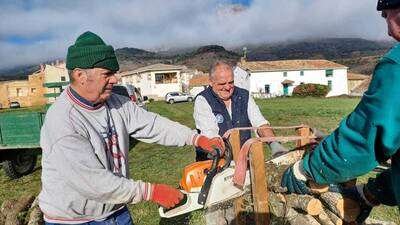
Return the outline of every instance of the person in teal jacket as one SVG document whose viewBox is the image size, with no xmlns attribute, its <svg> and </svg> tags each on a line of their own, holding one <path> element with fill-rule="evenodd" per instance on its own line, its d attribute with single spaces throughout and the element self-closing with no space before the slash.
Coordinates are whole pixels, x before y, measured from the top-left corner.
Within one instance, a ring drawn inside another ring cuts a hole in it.
<svg viewBox="0 0 400 225">
<path fill-rule="evenodd" d="M 281 184 L 290 193 L 306 194 L 311 192 L 306 185 L 307 181 L 312 180 L 319 184 L 338 184 L 368 173 L 381 163 L 391 159 L 391 168 L 370 179 L 367 184 L 348 189 L 334 188 L 337 190 L 350 195 L 357 199 L 365 210 L 363 215 L 359 218 L 358 222 L 365 220 L 374 206 L 381 204 L 400 207 L 400 73 L 400 44 L 397 44 L 380 60 L 374 71 L 370 86 L 353 112 L 346 117 L 335 131 L 328 136 L 310 153 L 306 154 L 303 160 L 296 163 L 287 170 L 282 179 Z M 386 20 L 388 27 L 388 34 L 400 42 L 400 0 L 379 0 L 377 10 L 382 12 L 382 17 Z"/>
</svg>

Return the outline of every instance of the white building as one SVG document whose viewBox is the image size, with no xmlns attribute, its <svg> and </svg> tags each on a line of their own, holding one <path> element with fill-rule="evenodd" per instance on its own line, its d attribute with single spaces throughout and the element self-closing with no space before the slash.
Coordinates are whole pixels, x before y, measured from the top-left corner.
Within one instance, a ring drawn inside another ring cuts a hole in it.
<svg viewBox="0 0 400 225">
<path fill-rule="evenodd" d="M 118 75 L 121 77 L 121 82 L 124 84 L 130 84 L 140 89 L 142 95 L 147 96 L 151 98 L 160 99 L 165 97 L 168 92 L 186 91 L 187 87 L 188 87 L 190 78 L 193 76 L 194 71 L 188 70 L 186 66 L 177 65 L 157 64 L 152 65 L 136 69 L 137 70 L 123 72 Z"/>
<path fill-rule="evenodd" d="M 291 95 L 294 89 L 297 85 L 309 83 L 320 84 L 329 86 L 330 90 L 326 97 L 348 94 L 347 73 L 347 67 L 327 60 L 293 60 L 271 61 L 260 61 L 248 62 L 242 60 L 238 65 L 234 71 L 235 75 L 235 85 L 248 89 L 252 93 L 254 97 L 272 97 L 284 95 Z"/>
<path fill-rule="evenodd" d="M 210 82 L 209 79 L 209 75 L 207 74 L 203 74 L 193 77 L 189 82 L 189 93 L 193 96 L 197 96 L 197 95 L 208 87 Z"/>
</svg>

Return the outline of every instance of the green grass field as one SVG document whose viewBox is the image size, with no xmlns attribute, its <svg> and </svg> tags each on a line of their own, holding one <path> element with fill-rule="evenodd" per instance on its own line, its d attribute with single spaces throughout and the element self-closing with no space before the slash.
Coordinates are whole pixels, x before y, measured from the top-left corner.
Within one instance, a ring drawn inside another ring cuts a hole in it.
<svg viewBox="0 0 400 225">
<path fill-rule="evenodd" d="M 257 101 L 262 113 L 273 125 L 277 126 L 305 124 L 319 128 L 326 132 L 332 131 L 338 124 L 340 120 L 350 112 L 358 104 L 359 99 L 336 98 L 330 99 L 305 98 L 279 98 L 268 100 L 261 100 Z M 151 144 L 139 143 L 130 151 L 130 168 L 133 179 L 141 180 L 158 183 L 167 183 L 176 187 L 181 176 L 181 172 L 185 165 L 192 163 L 194 160 L 194 151 L 192 147 L 185 147 L 179 148 L 167 147 Z M 136 225 L 143 224 L 204 224 L 202 213 L 198 211 L 186 216 L 177 218 L 173 220 L 161 220 L 158 215 L 158 209 L 153 203 L 142 203 L 129 206 Z M 40 164 L 32 174 L 17 180 L 10 180 L 5 176 L 3 171 L 0 171 L 0 203 L 9 198 L 15 198 L 24 193 L 39 193 L 40 187 Z M 163 102 L 154 102 L 149 105 L 149 110 L 155 112 L 193 128 L 194 128 L 194 122 L 192 116 L 193 108 L 193 104 L 189 103 L 185 103 L 170 105 Z M 400 224 L 400 215 L 397 207 L 385 207 L 381 206 L 374 209 L 372 214 L 374 218 L 384 220 L 392 221 Z M 370 176 L 374 176 L 373 172 L 359 179 L 364 182 Z"/>
</svg>

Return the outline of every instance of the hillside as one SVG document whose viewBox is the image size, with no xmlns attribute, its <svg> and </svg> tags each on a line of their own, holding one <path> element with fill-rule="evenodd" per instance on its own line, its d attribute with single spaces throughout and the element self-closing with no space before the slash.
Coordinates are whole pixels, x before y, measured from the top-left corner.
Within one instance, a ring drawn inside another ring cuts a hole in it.
<svg viewBox="0 0 400 225">
<path fill-rule="evenodd" d="M 356 38 L 332 38 L 328 39 L 320 39 L 280 43 L 276 44 L 250 45 L 246 46 L 248 54 L 247 55 L 248 60 L 253 61 L 291 59 L 327 59 L 348 66 L 351 72 L 366 74 L 371 74 L 380 57 L 386 53 L 395 43 L 388 41 L 373 41 Z M 242 52 L 242 48 L 236 48 L 235 52 Z"/>
<path fill-rule="evenodd" d="M 120 66 L 120 70 L 123 71 L 131 70 L 152 64 L 159 63 L 165 63 L 165 57 L 161 56 L 156 53 L 147 51 L 141 49 L 133 48 L 129 48 L 125 47 L 125 48 L 118 49 L 117 48 L 116 53 Z"/>
<path fill-rule="evenodd" d="M 292 59 L 320 59 L 322 58 L 331 60 L 334 59 L 350 58 L 368 56 L 377 55 L 381 55 L 393 46 L 394 42 L 382 41 L 373 41 L 356 38 L 330 38 L 328 39 L 320 39 L 278 43 L 274 44 L 270 44 L 250 45 L 246 46 L 248 50 L 248 58 L 250 61 L 269 60 Z M 242 48 L 238 48 L 234 50 L 238 52 L 242 51 Z"/>
<path fill-rule="evenodd" d="M 228 50 L 221 46 L 213 45 L 180 49 L 172 49 L 168 51 L 153 52 L 135 48 L 122 48 L 115 50 L 120 64 L 121 71 L 132 70 L 144 66 L 157 63 L 174 64 L 186 65 L 190 68 L 206 71 L 215 60 L 222 59 L 234 64 L 238 61 L 243 54 L 243 47 L 246 46 L 247 50 L 247 59 L 251 61 L 270 60 L 299 59 L 328 59 L 340 63 L 349 67 L 352 72 L 371 74 L 378 59 L 389 49 L 395 44 L 394 42 L 382 41 L 375 41 L 353 38 L 330 38 L 326 39 L 318 39 L 287 42 L 268 44 L 253 44 L 245 45 Z M 27 65 L 5 71 L 0 71 L 0 80 L 23 78 L 37 70 L 38 65 Z"/>
<path fill-rule="evenodd" d="M 224 47 L 216 45 L 205 46 L 201 47 L 194 52 L 179 56 L 174 59 L 174 63 L 178 64 L 185 65 L 190 68 L 194 68 L 205 72 L 208 71 L 214 61 L 219 60 L 224 60 L 234 65 L 239 61 L 240 55 L 231 51 L 227 51 Z"/>
</svg>

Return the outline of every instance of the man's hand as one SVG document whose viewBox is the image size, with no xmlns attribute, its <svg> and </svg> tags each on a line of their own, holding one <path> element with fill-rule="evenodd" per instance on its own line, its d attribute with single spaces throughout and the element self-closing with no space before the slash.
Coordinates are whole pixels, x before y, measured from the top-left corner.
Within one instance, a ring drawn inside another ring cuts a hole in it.
<svg viewBox="0 0 400 225">
<path fill-rule="evenodd" d="M 211 153 L 212 155 L 216 155 L 215 148 L 221 149 L 220 156 L 223 156 L 225 150 L 225 146 L 223 141 L 222 138 L 218 137 L 212 138 L 210 139 L 203 135 L 199 135 L 196 139 L 195 144 L 196 147 L 199 147 L 208 153 Z"/>
<path fill-rule="evenodd" d="M 266 124 L 263 125 L 262 124 L 258 130 L 257 129 L 257 134 L 261 137 L 275 137 L 275 135 L 272 128 L 270 128 L 270 126 Z"/>
<path fill-rule="evenodd" d="M 306 185 L 307 178 L 304 171 L 301 169 L 302 163 L 302 161 L 298 161 L 287 169 L 282 177 L 281 184 L 282 188 L 287 188 L 287 192 L 289 193 L 306 194 L 311 194 L 311 192 L 310 188 Z"/>
<path fill-rule="evenodd" d="M 183 195 L 180 191 L 168 185 L 162 184 L 152 184 L 152 190 L 150 200 L 156 203 L 165 208 L 172 208 L 182 200 L 184 196 Z"/>
</svg>

